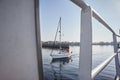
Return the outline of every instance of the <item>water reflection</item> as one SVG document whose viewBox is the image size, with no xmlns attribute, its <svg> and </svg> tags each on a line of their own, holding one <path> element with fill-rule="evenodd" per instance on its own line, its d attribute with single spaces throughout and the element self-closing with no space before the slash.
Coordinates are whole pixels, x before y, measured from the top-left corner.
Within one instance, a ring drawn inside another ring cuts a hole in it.
<svg viewBox="0 0 120 80">
<path fill-rule="evenodd" d="M 54 80 L 61 80 L 65 79 L 64 75 L 66 74 L 63 73 L 64 69 L 63 71 L 64 68 L 63 67 L 67 64 L 73 61 L 71 56 L 70 58 L 66 58 L 56 59 L 52 59 L 50 65 L 51 63 L 51 67 L 53 72 Z"/>
<path fill-rule="evenodd" d="M 79 68 L 79 49 L 80 51 L 79 47 L 73 46 L 75 47 L 71 46 L 73 47 L 70 46 L 70 50 L 74 53 L 71 54 L 73 54 L 72 59 L 62 59 L 52 60 L 51 56 L 50 55 L 51 49 L 49 49 L 43 48 L 42 51 L 43 60 L 44 76 L 44 80 L 78 80 Z M 92 60 L 93 64 L 92 65 L 92 69 L 94 69 L 96 67 L 110 56 L 114 54 L 113 50 L 113 46 L 94 46 L 92 47 L 93 49 L 93 54 L 92 58 L 93 56 Z M 94 79 L 97 80 L 114 80 L 115 75 L 116 73 L 114 60 L 112 60 L 112 61 L 98 76 Z M 54 50 L 54 53 L 57 53 L 58 51 L 59 50 Z"/>
</svg>

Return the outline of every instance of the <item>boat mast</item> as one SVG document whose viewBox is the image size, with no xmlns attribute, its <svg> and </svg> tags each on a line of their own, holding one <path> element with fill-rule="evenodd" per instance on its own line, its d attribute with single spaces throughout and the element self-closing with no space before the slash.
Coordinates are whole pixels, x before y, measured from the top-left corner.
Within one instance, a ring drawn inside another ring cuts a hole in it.
<svg viewBox="0 0 120 80">
<path fill-rule="evenodd" d="M 60 32 L 59 30 L 60 34 L 60 38 L 59 36 L 60 44 L 60 50 L 61 48 L 61 16 L 60 18 Z"/>
</svg>

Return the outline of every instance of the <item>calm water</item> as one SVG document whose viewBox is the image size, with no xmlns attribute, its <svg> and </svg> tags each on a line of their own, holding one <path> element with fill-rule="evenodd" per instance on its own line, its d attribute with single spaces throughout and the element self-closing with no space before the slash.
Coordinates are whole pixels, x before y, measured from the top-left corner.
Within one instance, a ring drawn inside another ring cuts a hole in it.
<svg viewBox="0 0 120 80">
<path fill-rule="evenodd" d="M 44 80 L 78 80 L 78 68 L 79 64 L 78 66 L 79 60 L 79 47 L 70 47 L 70 51 L 74 52 L 73 53 L 73 56 L 72 57 L 68 59 L 56 60 L 53 61 L 50 55 L 51 49 L 49 49 L 43 48 L 42 51 L 43 55 L 43 59 L 44 75 Z M 92 67 L 94 68 L 106 59 L 111 55 L 114 54 L 113 51 L 113 47 L 111 46 L 93 46 L 93 64 L 92 64 L 93 66 Z M 97 76 L 95 80 L 113 80 L 115 76 L 115 73 L 114 58 L 111 63 Z M 58 50 L 54 50 L 53 53 L 59 52 L 58 51 Z"/>
</svg>

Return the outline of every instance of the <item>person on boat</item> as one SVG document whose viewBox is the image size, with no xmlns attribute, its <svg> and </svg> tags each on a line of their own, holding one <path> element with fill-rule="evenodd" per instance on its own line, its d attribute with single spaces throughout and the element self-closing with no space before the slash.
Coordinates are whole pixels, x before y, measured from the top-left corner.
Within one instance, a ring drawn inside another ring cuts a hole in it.
<svg viewBox="0 0 120 80">
<path fill-rule="evenodd" d="M 69 48 L 68 49 L 67 47 L 66 52 L 69 53 Z"/>
</svg>

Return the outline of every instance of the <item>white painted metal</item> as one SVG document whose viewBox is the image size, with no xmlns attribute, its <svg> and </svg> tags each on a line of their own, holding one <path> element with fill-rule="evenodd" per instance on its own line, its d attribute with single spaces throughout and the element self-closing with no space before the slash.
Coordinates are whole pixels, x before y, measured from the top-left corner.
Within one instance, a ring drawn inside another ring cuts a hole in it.
<svg viewBox="0 0 120 80">
<path fill-rule="evenodd" d="M 113 33 L 114 50 L 114 52 L 117 54 L 115 54 L 110 57 L 100 65 L 92 71 L 92 79 L 101 71 L 105 68 L 104 67 L 108 66 L 107 65 L 114 57 L 115 55 L 116 70 L 117 76 L 117 80 L 119 75 L 120 78 L 120 69 L 119 65 L 120 65 L 119 63 L 117 51 L 118 51 L 117 47 L 118 47 L 117 43 L 116 36 L 119 37 L 120 37 L 120 36 L 115 33 L 110 26 L 106 23 L 104 19 L 101 19 L 103 18 L 99 15 L 98 14 L 97 12 L 89 7 L 88 6 L 83 0 L 70 0 L 77 5 L 82 8 L 81 17 L 81 40 L 80 51 L 79 66 L 80 71 L 79 72 L 79 79 L 82 80 L 91 80 L 91 74 L 92 58 L 92 44 L 91 46 L 92 42 L 92 16 L 96 19 L 102 24 L 110 31 Z"/>
<path fill-rule="evenodd" d="M 117 75 L 120 79 L 120 65 L 118 53 L 115 57 L 115 61 L 116 73 L 116 77 Z"/>
<path fill-rule="evenodd" d="M 115 57 L 115 61 L 116 71 L 116 76 L 118 77 L 119 76 L 120 78 L 120 67 L 119 58 L 118 53 L 117 55 L 118 51 L 118 47 L 116 35 L 113 34 L 113 40 L 114 46 L 113 44 L 114 49 L 114 53 L 117 54 Z"/>
<path fill-rule="evenodd" d="M 81 38 L 79 39 L 81 39 L 80 41 L 81 45 L 80 43 L 80 48 L 79 63 L 79 80 L 91 80 L 91 76 L 92 64 L 92 12 L 90 7 L 85 8 L 87 9 L 81 11 L 81 34 L 80 32 Z"/>
<path fill-rule="evenodd" d="M 116 34 L 117 37 L 120 37 L 120 35 L 118 35 Z"/>
<path fill-rule="evenodd" d="M 71 1 L 83 9 L 85 9 L 89 6 L 83 1 L 85 0 L 71 0 Z"/>
<path fill-rule="evenodd" d="M 115 76 L 115 79 L 113 80 L 120 80 L 120 77 L 119 76 Z"/>
<path fill-rule="evenodd" d="M 36 36 L 37 38 L 35 27 L 35 6 L 34 1 L 36 0 L 0 0 L 0 80 L 39 80 L 38 75 L 37 57 L 37 53 Z M 42 65 L 41 63 L 40 65 Z M 40 80 L 42 80 L 41 78 Z"/>
<path fill-rule="evenodd" d="M 111 28 L 105 21 L 96 11 L 92 9 L 94 19 L 95 18 L 96 19 L 102 24 L 109 30 L 113 33 L 115 34 L 115 33 Z M 87 5 L 83 0 L 70 0 L 81 8 L 84 9 L 88 7 L 88 3 Z"/>
<path fill-rule="evenodd" d="M 111 56 L 99 65 L 94 69 L 92 71 L 92 79 L 93 79 L 105 68 L 116 55 L 117 54 L 114 54 Z"/>
<path fill-rule="evenodd" d="M 114 53 L 117 53 L 118 49 L 117 39 L 115 34 L 113 34 L 113 43 Z"/>
</svg>

